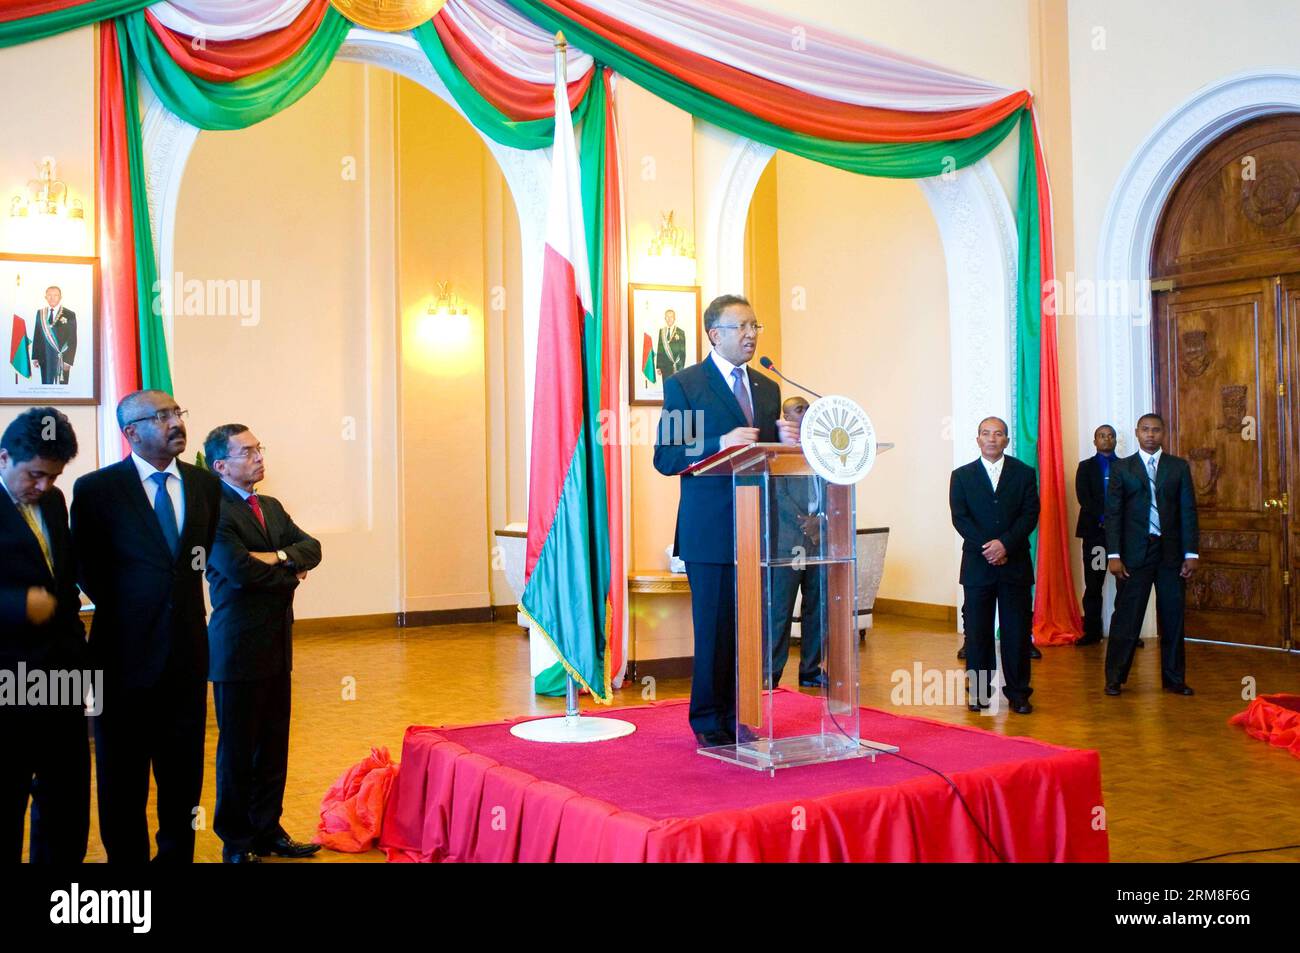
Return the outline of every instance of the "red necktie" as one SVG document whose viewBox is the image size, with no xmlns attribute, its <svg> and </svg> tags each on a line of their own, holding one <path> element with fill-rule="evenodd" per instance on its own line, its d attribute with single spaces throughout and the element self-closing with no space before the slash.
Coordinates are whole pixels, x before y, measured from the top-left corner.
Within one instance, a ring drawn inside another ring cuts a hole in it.
<svg viewBox="0 0 1300 953">
<path fill-rule="evenodd" d="M 247 497 L 247 501 L 265 532 L 266 528 L 266 523 L 257 494 L 251 494 Z"/>
</svg>

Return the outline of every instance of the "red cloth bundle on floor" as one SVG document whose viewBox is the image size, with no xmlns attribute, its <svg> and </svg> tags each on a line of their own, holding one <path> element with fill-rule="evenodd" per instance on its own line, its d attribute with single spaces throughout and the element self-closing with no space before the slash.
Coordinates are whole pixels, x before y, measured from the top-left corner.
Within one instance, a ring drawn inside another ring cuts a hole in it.
<svg viewBox="0 0 1300 953">
<path fill-rule="evenodd" d="M 1300 759 L 1300 695 L 1288 694 L 1272 694 L 1260 696 L 1252 701 L 1246 710 L 1231 717 L 1228 724 L 1242 726 L 1250 736 L 1265 741 L 1274 746 L 1287 749 L 1294 756 Z"/>
<path fill-rule="evenodd" d="M 392 761 L 387 747 L 371 748 L 370 755 L 346 771 L 331 787 L 322 801 L 318 831 L 314 841 L 331 850 L 359 853 L 372 849 L 380 836 L 385 809 L 390 790 L 398 774 L 399 764 Z"/>
</svg>

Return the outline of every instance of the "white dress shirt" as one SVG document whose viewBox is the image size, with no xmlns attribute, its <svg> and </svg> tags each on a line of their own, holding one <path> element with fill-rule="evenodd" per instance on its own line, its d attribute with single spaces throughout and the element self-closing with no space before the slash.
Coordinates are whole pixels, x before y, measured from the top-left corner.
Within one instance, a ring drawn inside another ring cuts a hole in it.
<svg viewBox="0 0 1300 953">
<path fill-rule="evenodd" d="M 734 385 L 733 371 L 738 365 L 733 364 L 721 356 L 715 348 L 710 352 L 710 356 L 721 373 L 728 389 L 733 391 Z M 751 410 L 754 410 L 754 401 L 747 370 L 744 366 L 740 366 L 742 370 L 742 376 L 743 385 L 749 398 Z"/>
<path fill-rule="evenodd" d="M 1005 453 L 995 461 L 991 462 L 981 454 L 980 459 L 991 482 L 994 492 L 997 491 L 1005 457 Z"/>
<path fill-rule="evenodd" d="M 183 485 L 179 469 L 174 458 L 164 471 L 159 471 L 151 464 L 133 452 L 131 458 L 140 477 L 150 508 L 153 508 L 157 487 L 151 476 L 158 472 L 166 472 L 170 477 L 165 483 L 176 514 L 178 535 L 184 525 L 184 498 Z"/>
</svg>

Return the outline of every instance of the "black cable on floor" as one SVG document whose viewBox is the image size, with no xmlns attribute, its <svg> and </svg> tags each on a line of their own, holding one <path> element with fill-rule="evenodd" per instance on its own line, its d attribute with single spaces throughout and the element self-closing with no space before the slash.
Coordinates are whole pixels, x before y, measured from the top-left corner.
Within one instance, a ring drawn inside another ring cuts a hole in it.
<svg viewBox="0 0 1300 953">
<path fill-rule="evenodd" d="M 943 772 L 933 767 L 896 752 L 885 752 L 879 753 L 893 756 L 936 774 L 952 788 L 974 827 L 997 858 L 999 862 L 1006 863 L 1006 859 L 995 846 L 985 829 L 979 822 L 955 783 Z M 836 729 L 848 740 L 855 741 L 860 747 L 866 747 L 860 739 L 856 739 L 841 726 L 829 704 L 827 687 L 823 686 L 822 692 L 824 701 L 827 702 L 825 709 Z"/>
<path fill-rule="evenodd" d="M 986 831 L 976 818 L 961 792 L 952 780 L 940 770 L 896 752 L 882 752 L 891 755 L 936 774 L 950 786 L 976 829 L 990 849 L 997 858 L 999 862 L 1006 863 L 1006 859 L 996 847 Z"/>
<path fill-rule="evenodd" d="M 1191 864 L 1233 856 L 1283 851 L 1300 849 L 1300 844 L 1257 849 L 1232 851 L 1183 861 L 1179 863 Z"/>
</svg>

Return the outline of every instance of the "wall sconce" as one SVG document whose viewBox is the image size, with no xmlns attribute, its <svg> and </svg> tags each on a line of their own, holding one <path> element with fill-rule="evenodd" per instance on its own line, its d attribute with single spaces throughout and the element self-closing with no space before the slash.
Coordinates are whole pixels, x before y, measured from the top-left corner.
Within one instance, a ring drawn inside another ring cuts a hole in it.
<svg viewBox="0 0 1300 953">
<path fill-rule="evenodd" d="M 11 197 L 9 216 L 9 234 L 15 244 L 31 249 L 68 248 L 78 249 L 84 246 L 85 214 L 81 199 L 70 199 L 66 183 L 57 177 L 57 163 L 53 156 L 44 156 L 38 166 L 40 176 L 27 182 L 27 194 L 16 194 Z"/>
<path fill-rule="evenodd" d="M 647 279 L 656 283 L 679 285 L 692 285 L 696 284 L 697 270 L 694 245 L 685 229 L 675 223 L 675 212 L 671 210 L 661 214 L 659 226 L 648 247 L 646 259 Z"/>
<path fill-rule="evenodd" d="M 471 328 L 468 308 L 458 296 L 449 290 L 450 281 L 435 282 L 438 290 L 433 300 L 419 320 L 417 330 L 417 337 L 422 347 L 431 351 L 462 348 L 469 340 Z"/>
</svg>

